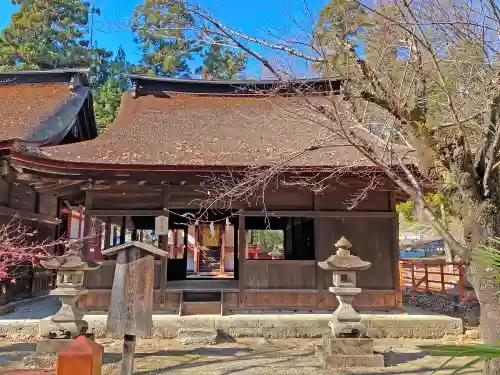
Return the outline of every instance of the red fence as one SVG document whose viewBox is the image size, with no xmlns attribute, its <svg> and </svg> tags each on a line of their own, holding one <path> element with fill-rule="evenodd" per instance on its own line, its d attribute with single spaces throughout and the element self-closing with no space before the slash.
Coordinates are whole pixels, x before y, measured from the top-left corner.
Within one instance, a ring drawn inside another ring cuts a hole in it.
<svg viewBox="0 0 500 375">
<path fill-rule="evenodd" d="M 404 289 L 410 289 L 410 293 L 415 291 L 436 292 L 446 294 L 450 294 L 459 295 L 461 300 L 466 297 L 466 276 L 464 270 L 463 264 L 459 263 L 448 263 L 432 261 L 400 261 L 400 286 Z"/>
</svg>

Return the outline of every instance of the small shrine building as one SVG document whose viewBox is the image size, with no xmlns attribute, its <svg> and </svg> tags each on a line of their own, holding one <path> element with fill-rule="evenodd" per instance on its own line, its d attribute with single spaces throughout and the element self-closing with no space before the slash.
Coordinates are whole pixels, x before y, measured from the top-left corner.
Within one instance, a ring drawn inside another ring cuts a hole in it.
<svg viewBox="0 0 500 375">
<path fill-rule="evenodd" d="M 212 81 L 132 76 L 133 90 L 124 94 L 117 119 L 106 132 L 91 140 L 43 148 L 43 152 L 22 149 L 10 150 L 8 160 L 11 173 L 18 178 L 29 175 L 25 183 L 37 191 L 50 191 L 70 204 L 84 207 L 84 234 L 90 236 L 93 220 L 103 224 L 102 247 L 106 248 L 131 240 L 149 242 L 169 252 L 168 258 L 156 260 L 154 302 L 156 308 L 181 314 L 222 314 L 240 310 L 333 310 L 338 302 L 329 290 L 332 276 L 316 265 L 333 254 L 335 241 L 344 236 L 353 244 L 352 253 L 373 264 L 369 271 L 359 275 L 358 285 L 364 290 L 353 303 L 359 309 L 392 310 L 401 308 L 398 263 L 398 216 L 395 209 L 397 193 L 389 183 L 382 182 L 349 211 L 345 203 L 367 183 L 364 172 L 376 173 L 373 166 L 349 146 L 336 144 L 300 153 L 305 145 L 315 145 L 318 139 L 326 139 L 328 133 L 316 120 L 306 121 L 293 90 L 281 89 L 276 81 Z M 210 191 L 206 181 L 274 165 L 277 161 L 286 160 L 295 153 L 299 154 L 287 163 L 281 177 L 289 180 L 299 176 L 330 178 L 324 191 L 316 192 L 309 187 L 272 180 L 262 194 L 211 206 L 199 217 L 201 202 L 207 201 Z M 102 266 L 88 277 L 86 283 L 89 293 L 80 300 L 80 307 L 89 310 L 105 310 L 109 304 L 116 260 L 102 256 L 99 248 L 86 240 L 84 256 L 101 262 Z M 316 79 L 295 82 L 310 89 L 312 100 L 331 98 L 339 93 L 342 82 Z M 168 217 L 168 233 L 157 236 L 154 230 L 157 217 Z M 331 178 L 334 168 L 343 168 L 344 172 Z"/>
</svg>

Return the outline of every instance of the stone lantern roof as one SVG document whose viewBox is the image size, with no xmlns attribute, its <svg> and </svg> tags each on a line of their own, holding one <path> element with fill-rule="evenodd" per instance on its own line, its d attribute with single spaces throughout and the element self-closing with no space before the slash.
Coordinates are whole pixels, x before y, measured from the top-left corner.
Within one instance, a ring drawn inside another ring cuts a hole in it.
<svg viewBox="0 0 500 375">
<path fill-rule="evenodd" d="M 334 244 L 337 249 L 336 253 L 332 255 L 322 262 L 317 262 L 321 269 L 332 271 L 353 271 L 364 270 L 368 269 L 371 265 L 371 263 L 362 260 L 357 256 L 351 254 L 349 249 L 353 246 L 344 236 Z"/>
<path fill-rule="evenodd" d="M 81 241 L 71 240 L 67 246 L 68 248 L 68 252 L 61 256 L 57 256 L 45 261 L 41 261 L 41 264 L 44 268 L 52 270 L 63 270 L 70 271 L 68 270 L 83 271 L 91 271 L 97 269 L 101 265 L 93 261 L 86 261 L 82 260 L 79 254 L 84 244 Z"/>
</svg>

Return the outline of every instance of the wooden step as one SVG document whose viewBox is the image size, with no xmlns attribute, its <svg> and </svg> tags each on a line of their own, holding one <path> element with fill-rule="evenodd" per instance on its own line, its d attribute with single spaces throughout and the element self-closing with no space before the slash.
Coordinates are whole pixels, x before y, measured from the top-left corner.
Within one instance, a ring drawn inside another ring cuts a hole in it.
<svg viewBox="0 0 500 375">
<path fill-rule="evenodd" d="M 182 308 L 181 315 L 221 315 L 221 302 L 182 302 Z"/>
</svg>

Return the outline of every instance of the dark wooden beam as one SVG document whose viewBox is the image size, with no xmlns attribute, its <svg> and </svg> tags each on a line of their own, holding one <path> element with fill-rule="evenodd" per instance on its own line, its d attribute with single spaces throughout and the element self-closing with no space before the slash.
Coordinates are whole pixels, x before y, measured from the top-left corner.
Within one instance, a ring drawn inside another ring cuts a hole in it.
<svg viewBox="0 0 500 375">
<path fill-rule="evenodd" d="M 398 215 L 396 212 L 388 212 L 384 211 L 380 212 L 370 211 L 266 211 L 268 212 L 260 211 L 242 211 L 239 215 L 248 216 L 252 216 L 263 217 L 267 216 L 282 217 L 318 217 L 341 218 L 392 218 Z"/>
<path fill-rule="evenodd" d="M 164 210 L 157 210 L 159 209 L 153 210 L 118 210 L 110 209 L 102 210 L 98 209 L 94 209 L 89 211 L 92 216 L 106 217 L 104 216 L 121 216 L 119 217 L 126 216 L 158 216 L 165 215 L 168 213 Z"/>
<path fill-rule="evenodd" d="M 17 210 L 9 207 L 0 206 L 0 216 L 9 216 L 13 217 L 15 216 L 21 219 L 39 222 L 52 225 L 57 225 L 61 223 L 61 221 L 59 218 L 47 216 L 46 215 Z"/>
</svg>

